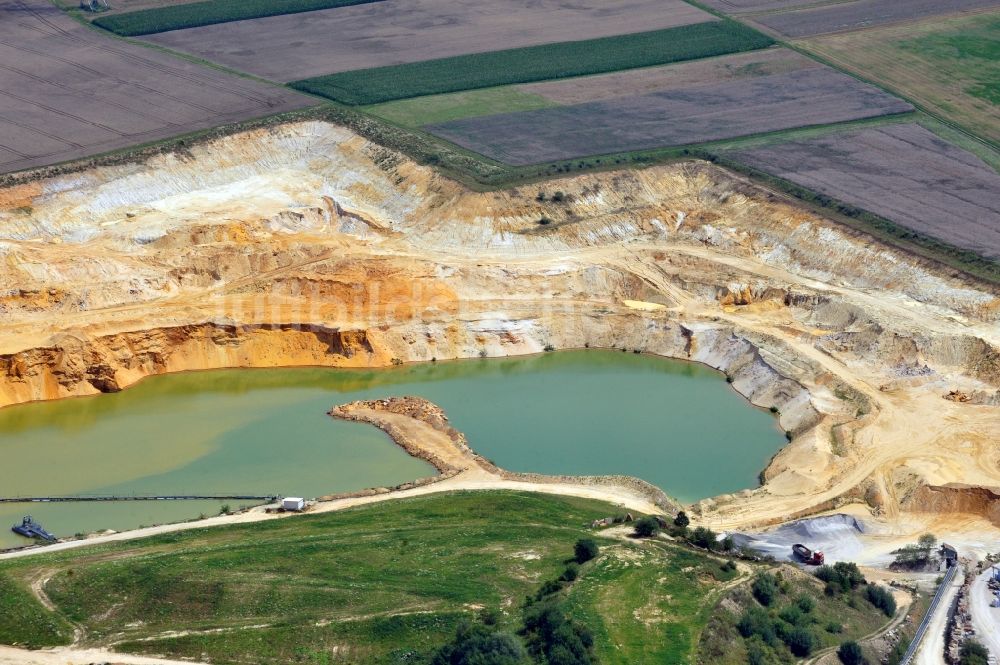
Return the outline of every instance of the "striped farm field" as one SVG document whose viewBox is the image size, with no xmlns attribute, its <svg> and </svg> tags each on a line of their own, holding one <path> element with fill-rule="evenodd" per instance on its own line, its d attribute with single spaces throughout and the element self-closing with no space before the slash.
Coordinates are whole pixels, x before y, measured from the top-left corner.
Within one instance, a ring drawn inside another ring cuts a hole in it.
<svg viewBox="0 0 1000 665">
<path fill-rule="evenodd" d="M 121 36 L 137 36 L 235 21 L 372 3 L 381 0 L 287 0 L 277 3 L 272 0 L 207 0 L 202 2 L 164 6 L 102 17 L 92 21 L 95 25 Z"/>
<path fill-rule="evenodd" d="M 631 69 L 763 48 L 774 44 L 770 38 L 750 28 L 731 21 L 712 21 L 648 32 L 466 55 L 420 62 L 339 73 L 294 82 L 293 87 L 351 105 L 374 104 L 398 99 Z"/>
</svg>

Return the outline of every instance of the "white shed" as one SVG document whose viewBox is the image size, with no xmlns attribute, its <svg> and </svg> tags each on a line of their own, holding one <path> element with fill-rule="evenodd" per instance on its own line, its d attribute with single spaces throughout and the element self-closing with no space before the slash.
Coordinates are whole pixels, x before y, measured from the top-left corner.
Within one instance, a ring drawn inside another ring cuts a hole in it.
<svg viewBox="0 0 1000 665">
<path fill-rule="evenodd" d="M 282 499 L 282 508 L 287 511 L 303 511 L 305 507 L 305 502 L 304 498 L 298 497 L 286 497 Z"/>
</svg>

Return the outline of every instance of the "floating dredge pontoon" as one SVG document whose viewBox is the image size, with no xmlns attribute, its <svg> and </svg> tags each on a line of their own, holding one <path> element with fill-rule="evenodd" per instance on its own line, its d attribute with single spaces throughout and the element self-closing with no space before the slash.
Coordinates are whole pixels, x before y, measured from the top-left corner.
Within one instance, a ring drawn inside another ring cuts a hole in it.
<svg viewBox="0 0 1000 665">
<path fill-rule="evenodd" d="M 25 537 L 42 539 L 51 542 L 57 540 L 55 536 L 44 529 L 39 523 L 35 522 L 31 516 L 26 516 L 22 519 L 22 523 L 14 526 L 10 529 L 14 532 Z"/>
</svg>

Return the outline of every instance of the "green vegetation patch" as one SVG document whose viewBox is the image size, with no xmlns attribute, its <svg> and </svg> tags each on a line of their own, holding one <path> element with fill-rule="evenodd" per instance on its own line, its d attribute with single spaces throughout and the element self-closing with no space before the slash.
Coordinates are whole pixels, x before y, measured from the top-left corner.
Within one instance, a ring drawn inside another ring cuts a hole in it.
<svg viewBox="0 0 1000 665">
<path fill-rule="evenodd" d="M 147 641 L 130 641 L 116 645 L 116 649 L 130 653 L 160 654 L 168 653 L 176 657 L 198 660 L 211 653 L 213 663 L 221 664 L 260 663 L 303 663 L 315 665 L 338 663 L 422 663 L 421 656 L 449 639 L 458 624 L 469 615 L 465 611 L 428 613 L 400 614 L 329 623 L 315 622 L 309 623 L 289 622 L 248 630 L 240 629 L 187 635 Z"/>
<path fill-rule="evenodd" d="M 513 653 L 510 662 L 693 663 L 701 632 L 727 583 L 739 577 L 735 566 L 723 558 L 656 538 L 602 537 L 588 525 L 615 512 L 610 503 L 518 492 L 459 492 L 369 505 L 331 513 L 170 534 L 0 562 L 0 642 L 40 646 L 70 642 L 72 621 L 92 646 L 113 644 L 116 650 L 229 663 L 405 663 L 437 665 L 444 654 L 466 650 Z M 42 576 L 49 580 L 43 588 L 57 611 L 47 612 L 29 586 Z M 577 661 L 552 660 L 565 650 L 580 652 Z"/>
<path fill-rule="evenodd" d="M 168 549 L 152 548 L 160 539 L 142 542 L 147 546 L 124 557 L 67 568 L 54 575 L 46 587 L 50 598 L 67 616 L 83 625 L 91 635 L 110 635 L 139 620 L 147 632 L 185 627 L 260 624 L 295 616 L 305 619 L 339 621 L 388 613 L 448 612 L 467 604 L 497 604 L 518 601 L 542 579 L 556 577 L 588 522 L 606 511 L 599 503 L 506 493 L 489 495 L 466 494 L 409 500 L 341 512 L 229 529 L 209 537 L 176 534 Z"/>
<path fill-rule="evenodd" d="M 241 20 L 372 3 L 380 0 L 282 0 L 278 2 L 271 0 L 209 0 L 201 2 L 167 6 L 107 16 L 96 19 L 93 23 L 98 26 L 121 36 L 137 36 Z"/>
<path fill-rule="evenodd" d="M 367 107 L 363 110 L 373 115 L 403 126 L 417 128 L 426 125 L 451 121 L 463 118 L 511 112 L 534 110 L 553 107 L 558 105 L 540 95 L 521 91 L 515 87 L 500 87 L 420 97 L 389 102 Z"/>
<path fill-rule="evenodd" d="M 35 648 L 67 644 L 72 635 L 72 629 L 64 619 L 47 611 L 30 592 L 27 587 L 0 572 L 0 643 Z"/>
<path fill-rule="evenodd" d="M 420 96 L 624 70 L 763 48 L 775 43 L 770 38 L 746 26 L 732 21 L 722 20 L 641 33 L 459 56 L 420 62 L 333 74 L 292 83 L 292 87 L 351 105 L 365 105 Z"/>
<path fill-rule="evenodd" d="M 970 82 L 965 88 L 966 93 L 995 105 L 1000 105 L 1000 14 L 986 14 L 971 22 L 962 23 L 961 30 L 951 30 L 923 35 L 919 39 L 905 40 L 898 43 L 900 49 L 910 52 L 943 68 L 947 72 L 953 72 L 957 79 Z"/>
<path fill-rule="evenodd" d="M 751 583 L 735 588 L 717 605 L 701 638 L 698 662 L 707 665 L 742 665 L 749 662 L 758 665 L 792 663 L 823 650 L 838 647 L 845 642 L 861 640 L 889 622 L 888 602 L 882 596 L 892 597 L 883 588 L 868 585 L 854 564 L 839 563 L 831 567 L 825 566 L 812 575 L 791 566 L 782 566 L 771 572 L 758 572 Z M 881 604 L 877 607 L 869 598 L 878 595 Z"/>
<path fill-rule="evenodd" d="M 643 663 L 676 664 L 693 662 L 701 632 L 717 599 L 720 584 L 738 577 L 735 567 L 726 566 L 724 562 L 690 550 L 658 543 L 654 546 L 639 547 L 624 545 L 608 550 L 570 591 L 568 605 L 572 614 L 579 617 L 595 635 L 595 651 L 602 665 Z"/>
</svg>

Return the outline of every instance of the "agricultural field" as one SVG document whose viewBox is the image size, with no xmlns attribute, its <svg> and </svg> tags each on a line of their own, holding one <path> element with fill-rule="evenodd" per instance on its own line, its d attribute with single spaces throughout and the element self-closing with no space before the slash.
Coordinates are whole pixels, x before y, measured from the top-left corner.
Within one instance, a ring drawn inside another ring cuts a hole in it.
<svg viewBox="0 0 1000 665">
<path fill-rule="evenodd" d="M 799 38 L 829 33 L 859 30 L 877 26 L 993 7 L 1000 7 L 1000 0 L 879 0 L 856 0 L 845 2 L 772 13 L 754 17 L 754 22 L 789 38 Z M 770 6 L 772 2 L 765 0 L 761 4 Z"/>
<path fill-rule="evenodd" d="M 474 0 L 385 0 L 370 4 L 173 31 L 143 38 L 149 41 L 272 80 L 289 81 L 354 70 L 551 43 L 590 39 L 713 21 L 715 17 L 680 0 L 623 0 L 612 7 L 599 0 L 565 3 L 506 0 L 485 3 Z"/>
<path fill-rule="evenodd" d="M 464 119 L 426 127 L 429 132 L 509 165 L 523 165 L 584 156 L 699 143 L 812 125 L 820 125 L 908 112 L 912 106 L 832 69 L 811 67 L 797 71 L 594 102 L 553 108 Z"/>
<path fill-rule="evenodd" d="M 994 259 L 1000 259 L 1000 199 L 995 195 L 1000 189 L 1000 174 L 975 156 L 947 142 L 917 124 L 900 124 L 829 135 L 728 153 L 727 157 L 843 202 L 878 215 L 902 227 L 944 243 Z"/>
<path fill-rule="evenodd" d="M 689 26 L 589 40 L 565 42 L 476 54 L 380 68 L 347 72 L 294 82 L 293 87 L 351 105 L 372 104 L 393 100 L 458 91 L 624 70 L 762 48 L 773 44 L 770 39 L 751 29 L 732 21 L 715 21 Z"/>
<path fill-rule="evenodd" d="M 699 0 L 701 4 L 717 11 L 735 15 L 742 14 L 792 9 L 805 6 L 813 6 L 843 2 L 844 0 L 800 0 Z"/>
<path fill-rule="evenodd" d="M 122 36 L 136 36 L 249 19 L 334 8 L 375 2 L 380 0 L 288 0 L 278 3 L 268 0 L 204 0 L 206 1 L 147 8 L 126 13 L 118 13 L 100 17 L 93 21 L 95 25 Z"/>
<path fill-rule="evenodd" d="M 175 534 L 73 552 L 6 562 L 0 565 L 0 607 L 11 609 L 0 616 L 0 643 L 19 642 L 36 646 L 68 642 L 70 621 L 82 629 L 86 646 L 115 642 L 118 650 L 210 659 L 214 663 L 262 663 L 315 662 L 334 651 L 355 662 L 424 662 L 418 656 L 448 641 L 459 621 L 486 611 L 496 613 L 500 628 L 512 631 L 520 624 L 522 600 L 563 574 L 578 538 L 598 538 L 600 557 L 579 567 L 580 583 L 566 589 L 568 614 L 589 626 L 598 639 L 617 639 L 620 631 L 643 638 L 628 648 L 638 655 L 672 651 L 665 663 L 692 662 L 699 634 L 725 584 L 738 578 L 737 571 L 720 567 L 724 560 L 675 546 L 602 538 L 588 527 L 593 519 L 615 514 L 615 507 L 595 501 L 511 492 L 471 492 L 394 501 L 314 516 Z M 656 600 L 660 614 L 653 625 L 632 613 L 644 599 L 630 597 L 633 588 Z M 31 593 L 28 583 L 42 573 L 48 580 L 41 586 L 57 612 L 48 613 Z"/>
<path fill-rule="evenodd" d="M 844 68 L 861 74 L 907 96 L 932 111 L 946 117 L 994 143 L 1000 143 L 1000 11 L 972 16 L 924 21 L 915 24 L 823 37 L 801 42 L 801 46 Z"/>
<path fill-rule="evenodd" d="M 572 104 L 673 90 L 680 90 L 695 86 L 721 83 L 823 67 L 819 63 L 786 48 L 775 47 L 767 49 L 696 60 L 658 67 L 645 68 L 596 76 L 542 82 L 518 86 L 522 92 L 539 95 L 545 99 L 558 104 Z"/>
<path fill-rule="evenodd" d="M 292 91 L 245 79 L 148 49 L 107 39 L 73 20 L 45 0 L 1 0 L 0 5 L 0 111 L 0 171 L 8 172 L 84 157 L 238 121 L 308 106 L 315 101 Z"/>
<path fill-rule="evenodd" d="M 364 107 L 365 112 L 407 127 L 417 127 L 471 117 L 540 109 L 680 89 L 695 85 L 726 82 L 767 75 L 823 67 L 819 63 L 788 49 L 777 47 L 659 66 L 634 69 L 618 72 L 430 96 L 388 102 Z"/>
</svg>

